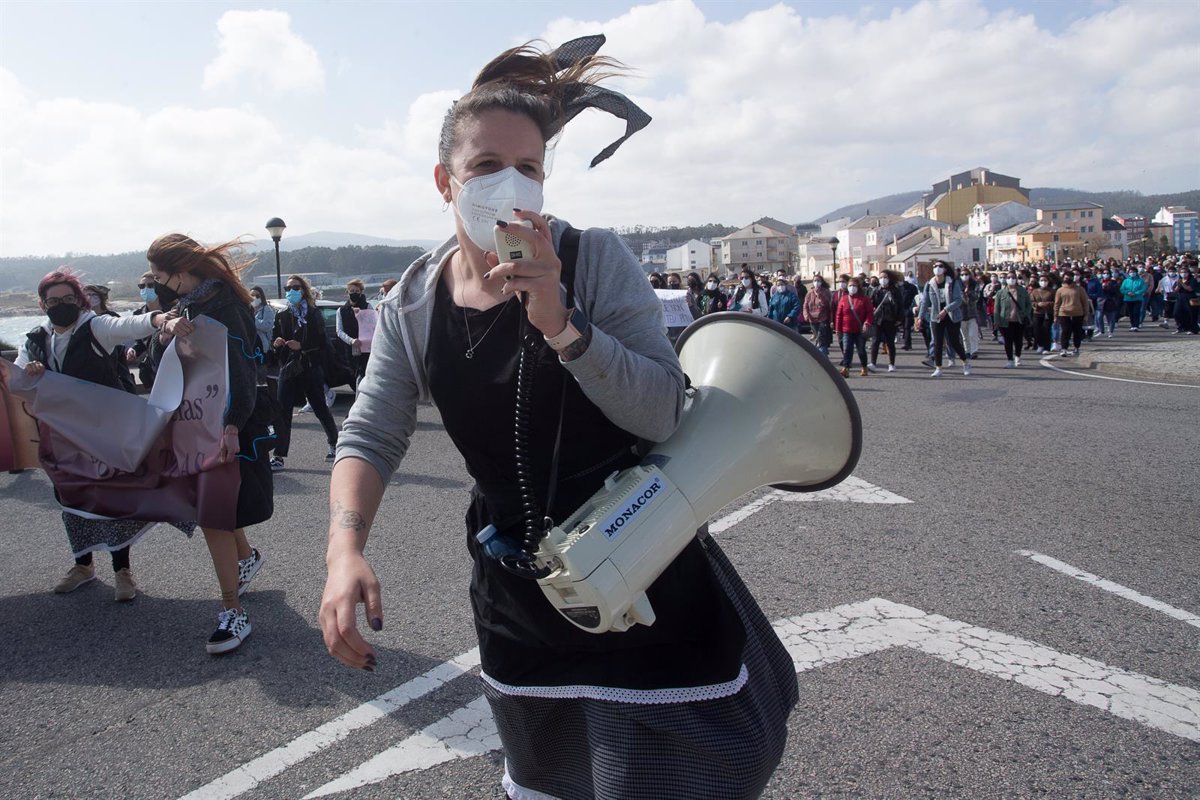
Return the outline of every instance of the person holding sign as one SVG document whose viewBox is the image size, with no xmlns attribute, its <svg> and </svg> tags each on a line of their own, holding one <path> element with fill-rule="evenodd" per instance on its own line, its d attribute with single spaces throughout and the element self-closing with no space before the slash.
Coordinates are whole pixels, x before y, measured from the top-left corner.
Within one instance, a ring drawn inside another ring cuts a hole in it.
<svg viewBox="0 0 1200 800">
<path fill-rule="evenodd" d="M 148 337 L 163 326 L 166 318 L 160 311 L 126 318 L 95 313 L 78 277 L 66 266 L 45 276 L 38 285 L 39 306 L 48 320 L 28 333 L 13 365 L 36 378 L 48 370 L 115 389 L 128 390 L 119 372 L 121 367 L 111 353 L 124 342 Z M 69 542 L 76 556 L 74 565 L 54 588 L 55 593 L 70 593 L 96 579 L 92 551 L 98 549 L 110 550 L 114 571 L 114 600 L 129 601 L 136 597 L 137 589 L 130 567 L 130 546 L 145 528 L 145 523 L 113 519 L 96 526 L 65 510 L 63 519 Z"/>
<path fill-rule="evenodd" d="M 240 468 L 240 487 L 237 498 L 234 530 L 202 529 L 217 577 L 223 608 L 205 649 L 211 654 L 225 653 L 237 648 L 251 632 L 251 624 L 239 598 L 264 563 L 261 554 L 249 545 L 244 528 L 268 520 L 273 514 L 273 485 L 268 456 L 270 405 L 259 402 L 258 367 L 262 360 L 249 293 L 237 277 L 242 266 L 233 254 L 237 241 L 207 247 L 184 235 L 171 233 L 153 241 L 146 255 L 156 283 L 156 292 L 164 307 L 174 304 L 176 309 L 152 344 L 152 355 L 158 362 L 172 337 L 187 337 L 194 329 L 192 320 L 203 314 L 228 328 L 229 403 L 224 411 L 224 437 L 219 458 L 226 464 L 236 458 Z"/>
</svg>

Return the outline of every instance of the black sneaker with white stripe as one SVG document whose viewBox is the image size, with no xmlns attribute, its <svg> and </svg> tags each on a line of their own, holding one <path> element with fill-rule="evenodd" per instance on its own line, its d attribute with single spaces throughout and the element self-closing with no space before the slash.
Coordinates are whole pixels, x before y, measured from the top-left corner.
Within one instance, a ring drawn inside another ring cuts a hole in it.
<svg viewBox="0 0 1200 800">
<path fill-rule="evenodd" d="M 206 649 L 209 654 L 219 654 L 229 652 L 237 648 L 251 633 L 252 627 L 244 610 L 234 609 L 224 609 L 218 616 L 218 626 L 207 642 Z"/>
<path fill-rule="evenodd" d="M 256 575 L 263 565 L 265 560 L 256 548 L 252 548 L 251 556 L 246 559 L 239 560 L 239 570 L 238 595 L 241 596 L 247 589 L 250 582 Z"/>
</svg>

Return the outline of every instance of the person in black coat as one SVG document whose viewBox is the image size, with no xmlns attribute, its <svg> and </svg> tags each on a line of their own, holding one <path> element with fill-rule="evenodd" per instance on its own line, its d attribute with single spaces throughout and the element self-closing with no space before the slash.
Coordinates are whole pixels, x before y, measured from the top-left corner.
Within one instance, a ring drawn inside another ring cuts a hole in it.
<svg viewBox="0 0 1200 800">
<path fill-rule="evenodd" d="M 249 293 L 237 277 L 242 265 L 233 254 L 240 244 L 235 241 L 208 247 L 182 234 L 169 234 L 154 240 L 147 252 L 160 306 L 172 308 L 158 336 L 151 338 L 151 355 L 157 365 L 172 337 L 188 337 L 194 329 L 193 320 L 203 315 L 226 326 L 229 382 L 220 457 L 225 464 L 237 459 L 240 477 L 233 530 L 202 528 L 220 587 L 223 608 L 205 649 L 212 655 L 237 649 L 252 630 L 240 597 L 264 561 L 260 553 L 249 545 L 244 528 L 266 521 L 273 515 L 273 481 L 267 457 L 268 426 L 271 416 L 266 402 L 259 402 L 260 355 L 255 347 L 256 334 Z"/>
<path fill-rule="evenodd" d="M 352 385 L 355 389 L 365 373 L 370 354 L 362 352 L 363 344 L 360 338 L 359 324 L 356 311 L 370 309 L 365 293 L 365 284 L 359 278 L 347 282 L 346 288 L 348 300 L 338 310 L 336 332 L 338 340 L 344 345 L 345 363 L 349 364 L 353 373 Z"/>
<path fill-rule="evenodd" d="M 903 341 L 903 350 L 912 350 L 912 335 L 914 324 L 914 314 L 913 309 L 919 293 L 918 287 L 913 281 L 904 279 L 899 286 L 902 296 L 902 307 L 904 311 L 902 319 Z"/>
<path fill-rule="evenodd" d="M 326 460 L 332 463 L 339 432 L 326 402 L 324 367 L 330 347 L 323 318 L 316 304 L 311 287 L 303 277 L 294 274 L 288 278 L 284 291 L 289 307 L 276 315 L 273 334 L 273 346 L 280 364 L 278 398 L 282 408 L 281 423 L 276 431 L 277 439 L 271 466 L 276 471 L 283 469 L 285 459 L 289 453 L 292 423 L 292 409 L 306 399 L 325 431 L 328 445 Z"/>
<path fill-rule="evenodd" d="M 881 344 L 885 347 L 889 358 L 888 372 L 895 372 L 897 331 L 903 323 L 906 308 L 911 310 L 911 305 L 905 306 L 902 286 L 906 285 L 898 272 L 888 270 L 879 277 L 879 286 L 871 293 L 871 299 L 874 306 L 874 316 L 876 331 L 871 347 L 871 357 L 867 368 L 874 372 Z"/>
</svg>

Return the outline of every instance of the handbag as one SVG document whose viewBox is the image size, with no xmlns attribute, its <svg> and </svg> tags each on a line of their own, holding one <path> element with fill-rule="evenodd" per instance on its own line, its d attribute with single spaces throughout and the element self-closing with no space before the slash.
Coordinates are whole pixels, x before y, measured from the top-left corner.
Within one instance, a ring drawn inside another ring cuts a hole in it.
<svg viewBox="0 0 1200 800">
<path fill-rule="evenodd" d="M 299 376 L 304 370 L 303 359 L 298 353 L 282 365 L 279 371 L 278 378 L 279 381 L 289 380 Z"/>
</svg>

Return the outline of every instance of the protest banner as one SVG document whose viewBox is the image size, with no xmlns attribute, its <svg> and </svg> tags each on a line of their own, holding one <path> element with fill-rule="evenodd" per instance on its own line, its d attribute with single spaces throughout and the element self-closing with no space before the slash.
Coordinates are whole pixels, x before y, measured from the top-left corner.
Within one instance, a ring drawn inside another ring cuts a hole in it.
<svg viewBox="0 0 1200 800">
<path fill-rule="evenodd" d="M 55 486 L 60 503 L 66 508 L 110 518 L 168 522 L 198 522 L 202 527 L 233 529 L 240 480 L 237 462 L 221 463 L 219 452 L 228 397 L 228 367 L 227 328 L 204 316 L 194 319 L 195 329 L 188 338 L 173 340 L 165 351 L 149 399 L 49 371 L 35 380 L 15 371 L 9 376 L 12 393 L 27 403 L 39 426 L 38 459 Z"/>
</svg>

